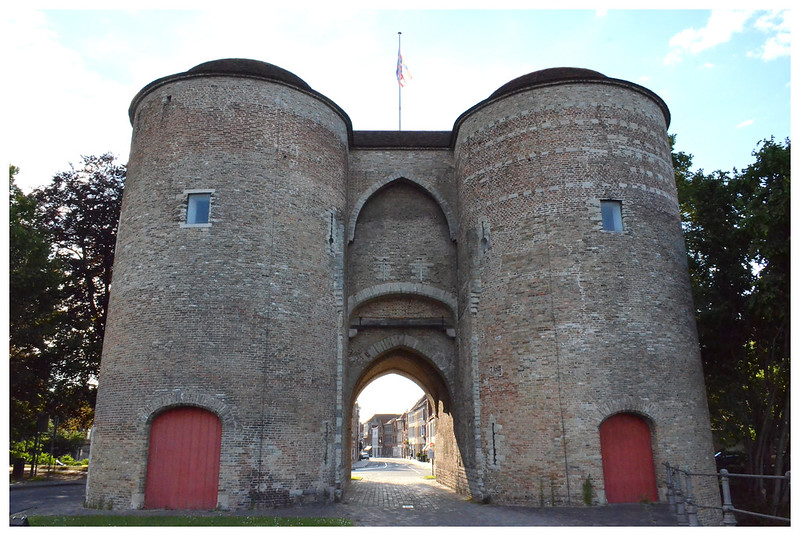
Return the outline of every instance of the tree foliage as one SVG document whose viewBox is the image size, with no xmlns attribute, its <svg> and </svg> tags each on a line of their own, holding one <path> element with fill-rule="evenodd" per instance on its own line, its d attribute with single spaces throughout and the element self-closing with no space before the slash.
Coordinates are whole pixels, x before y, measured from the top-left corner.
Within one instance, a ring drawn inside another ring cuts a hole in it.
<svg viewBox="0 0 800 536">
<path fill-rule="evenodd" d="M 9 320 L 11 440 L 33 435 L 37 416 L 45 410 L 49 400 L 48 393 L 50 375 L 55 358 L 51 342 L 63 313 L 59 308 L 65 279 L 62 265 L 51 253 L 49 237 L 36 212 L 36 202 L 32 197 L 24 194 L 15 184 L 14 176 L 19 170 L 11 165 L 9 171 Z"/>
<path fill-rule="evenodd" d="M 58 333 L 58 344 L 62 351 L 62 361 L 59 379 L 66 385 L 81 386 L 98 373 L 109 295 L 118 221 L 125 175 L 125 166 L 116 164 L 112 154 L 99 156 L 84 156 L 82 167 L 57 174 L 49 185 L 32 193 L 38 204 L 37 210 L 44 224 L 49 230 L 56 256 L 65 264 L 67 273 L 66 294 L 63 304 L 68 317 Z"/>
<path fill-rule="evenodd" d="M 126 170 L 110 153 L 100 156 L 84 156 L 81 165 L 55 175 L 49 184 L 25 196 L 11 181 L 12 262 L 19 262 L 18 271 L 12 266 L 11 292 L 12 342 L 12 430 L 16 426 L 20 434 L 30 438 L 37 414 L 58 416 L 61 422 L 77 428 L 87 426 L 91 421 L 109 297 L 117 227 Z"/>
<path fill-rule="evenodd" d="M 790 386 L 789 291 L 790 141 L 780 144 L 771 139 L 762 141 L 753 154 L 756 161 L 742 171 L 691 172 L 691 155 L 675 152 L 673 156 L 696 309 L 699 336 L 715 439 L 721 448 L 743 448 L 746 455 L 747 471 L 753 474 L 783 474 L 789 467 L 789 407 Z M 755 495 L 768 501 L 774 512 L 784 500 L 784 491 L 777 482 L 773 486 L 754 479 Z"/>
</svg>

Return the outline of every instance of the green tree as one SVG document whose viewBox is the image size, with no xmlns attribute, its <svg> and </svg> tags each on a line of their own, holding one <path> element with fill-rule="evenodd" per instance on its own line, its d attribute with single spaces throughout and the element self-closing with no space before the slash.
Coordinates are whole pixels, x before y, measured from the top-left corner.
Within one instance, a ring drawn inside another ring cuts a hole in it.
<svg viewBox="0 0 800 536">
<path fill-rule="evenodd" d="M 26 195 L 17 187 L 14 181 L 18 168 L 10 165 L 9 172 L 10 197 L 9 214 L 9 290 L 10 402 L 10 429 L 12 442 L 34 435 L 37 415 L 46 411 L 50 401 L 49 393 L 51 373 L 55 361 L 52 341 L 62 317 L 60 306 L 65 278 L 62 264 L 53 256 L 48 234 L 36 213 L 36 201 L 32 196 Z"/>
<path fill-rule="evenodd" d="M 790 234 L 790 142 L 788 138 L 782 146 L 772 139 L 764 141 L 754 155 L 757 161 L 745 169 L 740 177 L 747 216 L 742 225 L 749 240 L 748 254 L 752 265 L 756 267 L 757 275 L 748 301 L 749 339 L 747 347 L 747 359 L 741 364 L 750 376 L 748 408 L 753 420 L 747 437 L 750 454 L 750 466 L 755 474 L 764 474 L 771 468 L 774 475 L 780 475 L 789 467 L 790 405 Z M 777 482 L 773 482 L 770 499 L 773 510 L 777 509 L 780 499 L 780 487 Z"/>
<path fill-rule="evenodd" d="M 57 327 L 53 343 L 58 352 L 57 367 L 53 372 L 51 388 L 55 394 L 52 413 L 60 416 L 62 420 L 85 413 L 85 405 L 94 406 L 95 382 L 99 367 L 110 289 L 117 228 L 126 171 L 125 166 L 117 163 L 112 154 L 98 156 L 84 156 L 81 167 L 56 174 L 50 184 L 33 192 L 32 196 L 37 202 L 37 214 L 50 235 L 55 256 L 65 265 L 66 279 L 64 284 L 61 305 L 64 315 Z"/>
<path fill-rule="evenodd" d="M 753 154 L 755 162 L 742 171 L 691 172 L 691 155 L 673 152 L 673 157 L 697 317 L 697 323 L 715 438 L 721 447 L 743 446 L 747 457 L 747 470 L 754 474 L 782 474 L 789 465 L 789 215 L 790 141 L 780 144 L 771 139 L 763 141 Z M 777 481 L 772 485 L 753 479 L 753 496 L 767 501 L 773 512 L 785 503 L 784 490 Z"/>
</svg>

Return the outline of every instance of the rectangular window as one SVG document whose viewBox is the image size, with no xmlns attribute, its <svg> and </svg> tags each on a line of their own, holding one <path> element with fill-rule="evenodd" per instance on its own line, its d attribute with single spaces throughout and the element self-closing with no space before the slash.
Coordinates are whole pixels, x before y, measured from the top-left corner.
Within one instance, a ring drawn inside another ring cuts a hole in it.
<svg viewBox="0 0 800 536">
<path fill-rule="evenodd" d="M 211 193 L 194 193 L 188 195 L 187 214 L 186 224 L 209 224 L 210 204 Z"/>
<path fill-rule="evenodd" d="M 621 233 L 623 230 L 621 212 L 621 201 L 609 200 L 601 200 L 600 203 L 601 207 L 602 225 L 603 230 L 608 231 Z"/>
<path fill-rule="evenodd" d="M 184 222 L 179 223 L 181 227 L 211 227 L 211 203 L 212 197 L 216 191 L 212 189 L 192 189 L 183 191 L 183 197 L 185 204 L 183 205 L 185 218 Z"/>
</svg>

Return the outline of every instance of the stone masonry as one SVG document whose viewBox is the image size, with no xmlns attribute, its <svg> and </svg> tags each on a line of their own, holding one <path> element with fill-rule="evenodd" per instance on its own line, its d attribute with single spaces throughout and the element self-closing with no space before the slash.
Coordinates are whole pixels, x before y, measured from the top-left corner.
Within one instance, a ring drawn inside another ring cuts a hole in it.
<svg viewBox="0 0 800 536">
<path fill-rule="evenodd" d="M 218 416 L 222 430 L 216 505 L 234 509 L 335 499 L 348 491 L 350 416 L 359 391 L 378 376 L 395 371 L 421 384 L 437 412 L 436 463 L 438 481 L 466 496 L 505 504 L 579 505 L 587 477 L 595 484 L 597 505 L 606 502 L 599 428 L 607 418 L 625 412 L 647 422 L 660 501 L 665 499 L 663 461 L 702 472 L 714 471 L 712 443 L 668 138 L 669 112 L 662 99 L 641 86 L 585 69 L 551 68 L 515 79 L 461 115 L 450 132 L 354 131 L 346 112 L 290 72 L 260 61 L 216 60 L 152 82 L 136 95 L 130 108 L 133 133 L 100 379 L 86 503 L 124 509 L 144 507 L 150 425 L 166 409 L 194 405 Z M 210 220 L 204 225 L 186 225 L 187 196 L 193 192 L 211 193 Z M 603 230 L 600 203 L 609 199 L 621 206 L 622 230 Z M 713 485 L 694 491 L 706 504 L 718 501 Z"/>
</svg>

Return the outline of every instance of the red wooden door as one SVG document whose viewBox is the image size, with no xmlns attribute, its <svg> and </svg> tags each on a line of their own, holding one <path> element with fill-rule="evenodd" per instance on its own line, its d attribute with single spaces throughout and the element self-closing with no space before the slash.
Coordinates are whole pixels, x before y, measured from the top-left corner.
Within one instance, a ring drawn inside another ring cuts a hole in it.
<svg viewBox="0 0 800 536">
<path fill-rule="evenodd" d="M 600 425 L 600 438 L 606 498 L 609 503 L 625 503 L 647 501 L 657 501 L 657 492 L 649 426 L 643 419 L 635 415 L 622 413 L 612 416 Z"/>
<path fill-rule="evenodd" d="M 194 509 L 215 509 L 217 504 L 221 434 L 221 423 L 217 416 L 210 412 L 197 407 L 181 407 L 167 411 L 155 418 L 151 427 L 145 498 L 145 508 Z"/>
</svg>

